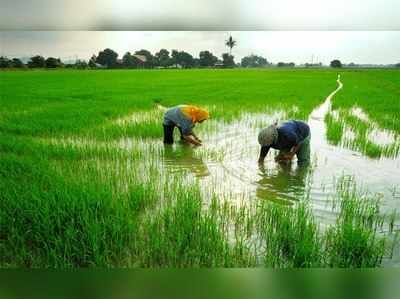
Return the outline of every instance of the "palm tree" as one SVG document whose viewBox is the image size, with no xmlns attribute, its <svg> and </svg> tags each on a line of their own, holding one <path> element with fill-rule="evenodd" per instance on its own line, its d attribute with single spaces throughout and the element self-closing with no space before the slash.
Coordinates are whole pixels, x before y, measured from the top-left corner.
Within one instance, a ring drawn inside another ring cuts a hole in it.
<svg viewBox="0 0 400 299">
<path fill-rule="evenodd" d="M 230 48 L 229 54 L 231 57 L 231 52 L 233 47 L 236 45 L 236 41 L 234 40 L 233 39 L 231 35 L 230 36 L 228 40 L 226 40 L 225 45 Z"/>
</svg>

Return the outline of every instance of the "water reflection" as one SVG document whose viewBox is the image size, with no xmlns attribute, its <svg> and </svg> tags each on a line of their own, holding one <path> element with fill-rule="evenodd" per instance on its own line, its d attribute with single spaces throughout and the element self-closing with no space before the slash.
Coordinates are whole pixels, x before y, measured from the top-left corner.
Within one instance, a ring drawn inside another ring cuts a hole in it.
<svg viewBox="0 0 400 299">
<path fill-rule="evenodd" d="M 201 158 L 195 156 L 196 148 L 184 143 L 179 143 L 175 145 L 164 145 L 164 165 L 170 172 L 177 173 L 190 171 L 197 177 L 204 177 L 210 175 L 209 170 L 207 166 Z"/>
<path fill-rule="evenodd" d="M 257 186 L 256 195 L 259 198 L 275 201 L 285 204 L 290 204 L 294 201 L 303 198 L 306 187 L 306 177 L 309 169 L 307 165 L 293 167 L 294 163 L 277 163 L 276 167 L 272 169 L 267 168 L 262 164 L 259 165 L 259 174 L 262 178 L 256 182 Z"/>
</svg>

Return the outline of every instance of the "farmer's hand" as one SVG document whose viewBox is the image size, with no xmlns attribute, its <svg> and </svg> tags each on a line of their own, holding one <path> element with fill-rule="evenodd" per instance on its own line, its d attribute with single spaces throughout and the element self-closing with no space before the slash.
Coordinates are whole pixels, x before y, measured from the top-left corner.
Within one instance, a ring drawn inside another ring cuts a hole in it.
<svg viewBox="0 0 400 299">
<path fill-rule="evenodd" d="M 192 135 L 195 140 L 200 143 L 202 143 L 202 141 L 198 136 L 193 133 Z"/>
<path fill-rule="evenodd" d="M 202 145 L 202 141 L 198 139 L 194 139 L 194 142 L 193 142 L 195 146 L 201 146 Z"/>
<path fill-rule="evenodd" d="M 283 155 L 282 160 L 288 161 L 292 160 L 292 159 L 294 155 L 289 153 L 290 154 L 287 154 Z"/>
<path fill-rule="evenodd" d="M 284 161 L 290 161 L 293 157 L 293 155 L 291 154 L 281 154 L 283 155 L 279 155 L 275 157 L 275 161 L 277 162 Z"/>
</svg>

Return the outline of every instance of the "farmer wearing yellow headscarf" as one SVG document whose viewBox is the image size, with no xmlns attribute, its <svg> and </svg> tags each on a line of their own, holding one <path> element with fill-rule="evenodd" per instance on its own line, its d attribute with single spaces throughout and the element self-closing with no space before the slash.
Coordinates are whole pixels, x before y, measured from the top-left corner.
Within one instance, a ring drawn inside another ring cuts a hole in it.
<svg viewBox="0 0 400 299">
<path fill-rule="evenodd" d="M 209 118 L 209 114 L 207 110 L 195 106 L 187 105 L 178 105 L 180 106 L 173 107 L 169 109 L 165 112 L 163 125 L 164 129 L 164 143 L 169 144 L 173 144 L 173 130 L 177 126 L 181 134 L 181 139 L 189 142 L 195 145 L 201 145 L 202 141 L 194 134 L 193 129 L 196 123 L 201 123 L 205 120 Z"/>
</svg>

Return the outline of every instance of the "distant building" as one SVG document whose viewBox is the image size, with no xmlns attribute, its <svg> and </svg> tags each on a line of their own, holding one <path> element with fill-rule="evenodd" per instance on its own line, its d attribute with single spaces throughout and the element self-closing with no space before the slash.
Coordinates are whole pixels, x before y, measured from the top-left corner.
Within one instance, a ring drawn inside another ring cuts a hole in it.
<svg viewBox="0 0 400 299">
<path fill-rule="evenodd" d="M 95 67 L 98 68 L 104 68 L 104 69 L 108 67 L 103 65 L 102 65 L 98 63 L 95 63 Z"/>
<path fill-rule="evenodd" d="M 305 66 L 307 68 L 319 68 L 323 67 L 323 65 L 320 61 L 319 63 L 305 63 L 304 67 Z"/>
<path fill-rule="evenodd" d="M 138 61 L 138 67 L 140 67 L 144 68 L 144 65 L 147 61 L 147 57 L 145 55 L 135 54 L 131 56 L 136 57 L 134 58 L 138 59 L 139 63 Z"/>
<path fill-rule="evenodd" d="M 131 56 L 135 57 L 143 63 L 147 62 L 147 57 L 144 55 L 135 54 Z"/>
<path fill-rule="evenodd" d="M 224 64 L 222 62 L 218 62 L 214 64 L 214 68 L 224 68 Z"/>
<path fill-rule="evenodd" d="M 348 64 L 350 65 L 345 65 L 345 67 L 360 68 L 393 68 L 396 66 L 393 64 L 360 64 L 352 65 Z"/>
<path fill-rule="evenodd" d="M 174 64 L 170 66 L 168 66 L 168 68 L 175 69 L 181 69 L 184 67 L 182 65 L 178 64 Z"/>
</svg>

